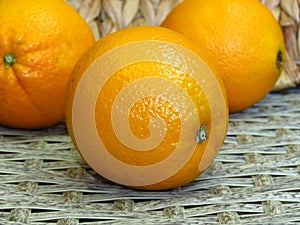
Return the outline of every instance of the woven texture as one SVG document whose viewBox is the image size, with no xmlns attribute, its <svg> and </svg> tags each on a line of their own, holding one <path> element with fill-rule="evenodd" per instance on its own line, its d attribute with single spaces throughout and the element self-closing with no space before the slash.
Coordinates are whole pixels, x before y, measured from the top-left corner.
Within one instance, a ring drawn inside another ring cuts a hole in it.
<svg viewBox="0 0 300 225">
<path fill-rule="evenodd" d="M 75 149 L 68 135 L 64 124 L 40 131 L 22 131 L 0 127 L 0 224 L 148 224 L 220 224 L 237 223 L 248 224 L 252 223 L 267 224 L 294 224 L 300 220 L 300 89 L 269 94 L 263 101 L 242 113 L 231 115 L 228 134 L 225 142 L 215 162 L 208 171 L 190 184 L 175 190 L 154 192 L 133 190 L 110 183 L 98 175 L 85 164 Z"/>
</svg>

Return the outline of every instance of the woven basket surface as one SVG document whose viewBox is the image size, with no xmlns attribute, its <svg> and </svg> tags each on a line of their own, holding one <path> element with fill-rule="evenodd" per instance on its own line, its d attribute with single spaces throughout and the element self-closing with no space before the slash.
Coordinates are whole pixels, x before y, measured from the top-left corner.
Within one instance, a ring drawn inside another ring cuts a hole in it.
<svg viewBox="0 0 300 225">
<path fill-rule="evenodd" d="M 30 224 L 34 225 L 47 224 L 69 225 L 88 224 L 99 224 L 136 225 L 145 224 L 149 225 L 168 224 L 300 224 L 300 89 L 295 88 L 277 92 L 272 92 L 259 103 L 243 112 L 231 115 L 227 137 L 215 161 L 209 169 L 192 183 L 174 190 L 164 191 L 138 191 L 119 186 L 106 180 L 94 172 L 83 160 L 74 147 L 63 123 L 48 129 L 36 131 L 9 129 L 0 126 L 0 224 L 6 225 L 15 224 Z M 104 15 L 108 9 L 101 8 L 96 14 Z M 98 2 L 96 1 L 80 1 L 79 7 L 85 2 Z M 104 0 L 100 3 L 116 2 Z M 148 1 L 152 3 L 169 1 Z M 139 15 L 144 14 L 137 9 Z M 92 18 L 91 23 L 96 21 Z"/>
<path fill-rule="evenodd" d="M 85 164 L 75 149 L 68 135 L 64 124 L 40 131 L 21 131 L 0 127 L 0 224 L 135 224 L 215 224 L 238 223 L 247 224 L 254 223 L 265 224 L 300 223 L 300 89 L 269 94 L 262 102 L 243 112 L 231 116 L 227 138 L 219 154 L 214 163 L 208 171 L 190 184 L 175 190 L 154 192 L 133 190 L 113 184 L 103 179 Z"/>
</svg>

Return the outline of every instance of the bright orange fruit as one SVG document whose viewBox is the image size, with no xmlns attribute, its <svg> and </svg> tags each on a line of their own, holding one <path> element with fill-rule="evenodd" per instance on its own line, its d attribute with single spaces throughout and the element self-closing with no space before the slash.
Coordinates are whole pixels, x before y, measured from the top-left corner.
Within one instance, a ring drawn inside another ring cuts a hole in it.
<svg viewBox="0 0 300 225">
<path fill-rule="evenodd" d="M 64 119 L 64 105 L 66 84 L 70 74 L 74 66 L 81 54 L 95 42 L 93 34 L 88 25 L 74 9 L 62 0 L 53 0 L 49 1 L 45 0 L 18 0 L 8 1 L 0 0 L 0 94 L 0 124 L 7 126 L 18 128 L 34 129 L 43 128 L 59 122 Z"/>
<path fill-rule="evenodd" d="M 265 97 L 274 86 L 282 70 L 285 52 L 284 39 L 280 26 L 272 14 L 262 3 L 257 0 L 185 0 L 174 9 L 167 17 L 161 26 L 172 29 L 185 35 L 195 41 L 201 49 L 211 56 L 218 64 L 218 69 L 226 87 L 230 112 L 232 113 L 241 111 L 253 105 Z"/>
<path fill-rule="evenodd" d="M 82 56 L 71 75 L 67 91 L 66 112 L 66 121 L 70 135 L 82 156 L 91 167 L 100 174 L 110 180 L 123 185 L 139 189 L 170 189 L 190 182 L 207 169 L 217 155 L 226 135 L 228 120 L 228 106 L 222 82 L 214 72 L 213 64 L 197 47 L 193 42 L 176 32 L 165 28 L 144 26 L 126 29 L 116 32 L 101 39 Z"/>
</svg>

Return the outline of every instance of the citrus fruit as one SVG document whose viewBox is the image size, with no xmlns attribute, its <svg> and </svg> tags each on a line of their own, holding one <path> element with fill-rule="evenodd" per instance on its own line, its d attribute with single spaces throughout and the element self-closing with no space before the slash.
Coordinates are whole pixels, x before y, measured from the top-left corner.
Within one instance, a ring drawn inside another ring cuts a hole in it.
<svg viewBox="0 0 300 225">
<path fill-rule="evenodd" d="M 95 42 L 93 34 L 88 25 L 74 9 L 62 0 L 53 0 L 49 1 L 43 0 L 20 0 L 8 1 L 0 0 L 0 102 L 0 124 L 16 128 L 33 129 L 44 128 L 64 120 L 64 98 L 68 78 L 75 64 L 82 53 Z"/>
<path fill-rule="evenodd" d="M 226 135 L 228 120 L 228 109 L 227 100 L 221 79 L 214 73 L 213 64 L 206 64 L 210 61 L 201 53 L 193 42 L 180 34 L 171 30 L 159 27 L 144 26 L 124 29 L 109 35 L 101 39 L 81 57 L 74 69 L 69 81 L 66 98 L 66 121 L 71 138 L 84 159 L 94 170 L 107 179 L 119 184 L 138 189 L 157 190 L 174 188 L 190 182 L 198 176 L 212 163 L 220 148 Z"/>
<path fill-rule="evenodd" d="M 223 80 L 227 92 L 229 107 L 229 111 L 233 113 L 241 111 L 252 106 L 266 96 L 274 86 L 279 76 L 283 66 L 285 48 L 283 35 L 280 26 L 272 14 L 262 3 L 257 0 L 186 0 L 173 9 L 160 26 L 172 29 L 183 34 L 196 42 L 200 48 L 216 60 L 220 74 Z"/>
</svg>

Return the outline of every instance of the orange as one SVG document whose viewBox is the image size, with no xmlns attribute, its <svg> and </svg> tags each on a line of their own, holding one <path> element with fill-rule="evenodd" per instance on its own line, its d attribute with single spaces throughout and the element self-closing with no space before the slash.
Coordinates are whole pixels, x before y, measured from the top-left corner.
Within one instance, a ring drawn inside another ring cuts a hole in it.
<svg viewBox="0 0 300 225">
<path fill-rule="evenodd" d="M 272 14 L 262 3 L 257 0 L 186 0 L 172 10 L 160 26 L 172 29 L 185 35 L 195 41 L 201 49 L 214 58 L 218 65 L 218 69 L 226 87 L 230 112 L 233 113 L 241 111 L 252 106 L 266 96 L 274 86 L 282 70 L 285 52 L 284 40 L 280 26 Z"/>
<path fill-rule="evenodd" d="M 213 63 L 203 54 L 198 49 L 195 43 L 178 33 L 166 28 L 145 26 L 125 29 L 109 35 L 101 39 L 80 58 L 70 78 L 67 91 L 66 108 L 66 121 L 71 138 L 85 161 L 97 172 L 104 177 L 116 183 L 138 189 L 157 190 L 174 188 L 189 183 L 207 169 L 217 155 L 226 135 L 228 120 L 228 106 L 224 88 L 221 80 L 214 72 Z"/>
<path fill-rule="evenodd" d="M 74 66 L 81 54 L 95 42 L 93 34 L 88 25 L 73 8 L 62 0 L 18 0 L 8 1 L 0 0 L 0 94 L 0 124 L 16 128 L 31 129 L 36 129 L 48 127 L 61 121 L 64 119 L 64 105 L 66 86 L 68 78 Z"/>
</svg>

